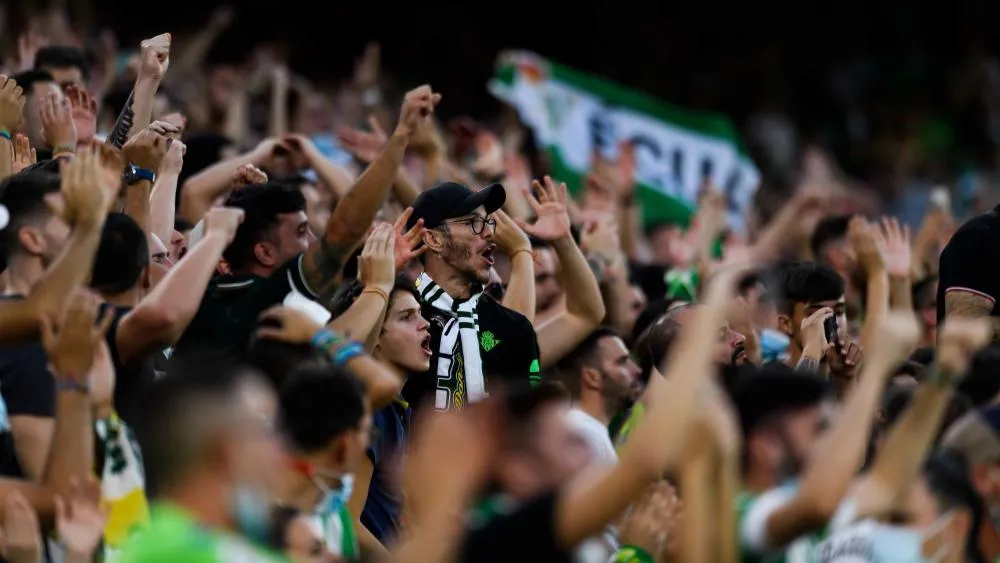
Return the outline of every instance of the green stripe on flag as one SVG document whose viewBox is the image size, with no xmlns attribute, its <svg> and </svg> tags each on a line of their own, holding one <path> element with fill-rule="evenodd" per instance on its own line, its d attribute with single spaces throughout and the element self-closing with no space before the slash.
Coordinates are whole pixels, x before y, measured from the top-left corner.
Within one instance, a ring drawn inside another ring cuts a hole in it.
<svg viewBox="0 0 1000 563">
<path fill-rule="evenodd" d="M 593 151 L 600 146 L 613 156 L 621 142 L 631 142 L 635 148 L 637 163 L 636 179 L 639 186 L 638 195 L 645 221 L 688 224 L 707 170 L 713 183 L 727 195 L 730 225 L 742 231 L 743 218 L 759 182 L 759 174 L 740 142 L 738 132 L 728 118 L 720 114 L 684 109 L 606 80 L 545 59 L 532 53 L 515 51 L 501 53 L 495 74 L 488 87 L 492 94 L 515 108 L 523 121 L 533 132 L 538 146 L 548 152 L 551 174 L 578 192 L 583 186 Z"/>
</svg>

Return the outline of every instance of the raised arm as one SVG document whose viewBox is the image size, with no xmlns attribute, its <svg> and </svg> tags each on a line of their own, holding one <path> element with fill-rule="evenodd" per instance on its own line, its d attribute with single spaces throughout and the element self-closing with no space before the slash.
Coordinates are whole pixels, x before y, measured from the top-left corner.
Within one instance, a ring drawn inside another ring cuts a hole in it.
<svg viewBox="0 0 1000 563">
<path fill-rule="evenodd" d="M 937 360 L 929 377 L 924 380 L 907 409 L 891 430 L 870 472 L 860 479 L 852 495 L 858 502 L 855 520 L 887 516 L 897 509 L 919 473 L 922 462 L 935 439 L 951 399 L 955 383 L 966 371 L 972 355 L 990 340 L 990 325 L 985 319 L 954 319 L 943 325 L 938 341 Z M 909 331 L 915 334 L 919 329 L 912 313 L 899 313 L 897 319 L 890 321 L 884 329 L 891 332 Z"/>
<path fill-rule="evenodd" d="M 531 250 L 530 240 L 511 218 L 503 210 L 498 210 L 495 214 L 497 224 L 494 239 L 498 247 L 508 258 L 510 262 L 510 271 L 508 283 L 503 298 L 504 307 L 511 309 L 525 316 L 529 321 L 534 322 L 536 303 L 534 271 L 534 262 Z"/>
<path fill-rule="evenodd" d="M 186 148 L 182 142 L 174 140 L 167 150 L 157 170 L 157 176 L 152 188 L 149 200 L 149 232 L 156 235 L 163 241 L 171 241 L 174 230 L 176 211 L 176 199 L 179 175 L 183 165 L 183 159 Z"/>
<path fill-rule="evenodd" d="M 178 262 L 144 299 L 131 311 L 123 317 L 115 334 L 119 357 L 126 364 L 145 357 L 155 351 L 176 343 L 196 314 L 209 282 L 214 274 L 223 252 L 235 235 L 236 230 L 243 217 L 243 210 L 221 207 L 210 210 L 205 220 L 206 234 L 196 246 Z"/>
<path fill-rule="evenodd" d="M 424 121 L 429 119 L 441 97 L 425 85 L 408 92 L 405 96 L 399 122 L 396 129 L 379 155 L 357 180 L 352 188 L 340 201 L 327 223 L 326 228 L 320 239 L 312 244 L 305 254 L 302 264 L 307 283 L 322 296 L 332 293 L 345 262 L 366 234 L 375 216 L 384 204 L 411 137 Z"/>
<path fill-rule="evenodd" d="M 13 166 L 14 147 L 12 141 L 12 136 L 16 131 L 21 119 L 23 109 L 26 99 L 23 94 L 22 89 L 12 78 L 0 75 L 0 181 L 14 173 Z"/>
<path fill-rule="evenodd" d="M 567 192 L 565 183 L 557 187 L 548 176 L 543 185 L 535 181 L 535 188 L 541 200 L 528 196 L 536 215 L 535 224 L 519 221 L 519 225 L 530 235 L 551 242 L 561 264 L 564 287 L 573 291 L 566 291 L 566 310 L 536 328 L 543 368 L 556 362 L 576 346 L 601 323 L 606 313 L 598 282 L 581 250 L 573 239 L 570 228 L 570 220 L 566 210 Z"/>
<path fill-rule="evenodd" d="M 146 128 L 151 122 L 155 95 L 169 66 L 169 58 L 171 37 L 168 32 L 140 42 L 141 66 L 133 89 L 122 111 L 116 120 L 107 138 L 107 142 L 119 148 L 123 147 L 130 138 Z"/>
<path fill-rule="evenodd" d="M 107 207 L 108 195 L 102 187 L 101 171 L 97 156 L 91 149 L 83 151 L 63 168 L 61 175 L 61 192 L 63 200 L 63 217 L 73 228 L 68 242 L 41 281 L 24 300 L 11 300 L 0 302 L 0 341 L 8 342 L 33 338 L 38 334 L 39 318 L 61 314 L 66 297 L 89 278 L 94 256 L 99 244 Z"/>
</svg>

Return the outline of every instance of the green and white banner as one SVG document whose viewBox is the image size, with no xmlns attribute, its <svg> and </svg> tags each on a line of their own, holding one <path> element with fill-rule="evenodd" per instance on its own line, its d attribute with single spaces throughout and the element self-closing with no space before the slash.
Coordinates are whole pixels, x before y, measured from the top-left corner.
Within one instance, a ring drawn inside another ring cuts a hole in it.
<svg viewBox="0 0 1000 563">
<path fill-rule="evenodd" d="M 522 120 L 533 132 L 538 146 L 548 151 L 553 175 L 575 189 L 580 187 L 591 164 L 592 152 L 597 150 L 613 159 L 622 142 L 631 142 L 635 148 L 637 183 L 646 222 L 672 222 L 686 224 L 695 206 L 699 189 L 706 177 L 726 195 L 729 207 L 729 223 L 738 233 L 744 229 L 745 214 L 759 183 L 759 172 L 742 147 L 736 129 L 726 116 L 682 109 L 599 77 L 580 72 L 528 52 L 513 51 L 500 54 L 495 75 L 488 85 L 490 93 L 517 109 Z"/>
</svg>

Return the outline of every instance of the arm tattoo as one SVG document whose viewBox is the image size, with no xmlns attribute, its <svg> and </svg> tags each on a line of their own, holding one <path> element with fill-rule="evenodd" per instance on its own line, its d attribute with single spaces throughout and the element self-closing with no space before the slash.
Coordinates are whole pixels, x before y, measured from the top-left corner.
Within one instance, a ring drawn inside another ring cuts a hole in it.
<svg viewBox="0 0 1000 563">
<path fill-rule="evenodd" d="M 325 238 L 321 238 L 314 249 L 310 249 L 311 259 L 303 262 L 305 278 L 310 287 L 317 293 L 320 303 L 330 303 L 338 287 L 337 281 L 347 257 L 352 253 L 354 246 L 331 242 Z"/>
<path fill-rule="evenodd" d="M 820 362 L 816 359 L 805 357 L 801 357 L 794 370 L 798 371 L 812 373 L 819 373 L 820 366 Z"/>
<path fill-rule="evenodd" d="M 965 291 L 952 291 L 945 294 L 945 306 L 946 316 L 967 317 L 977 318 L 982 317 L 990 317 L 994 306 L 993 301 L 984 296 Z M 991 317 L 993 333 L 992 341 L 1000 343 L 1000 317 Z"/>
<path fill-rule="evenodd" d="M 127 141 L 129 133 L 133 125 L 134 121 L 133 100 L 134 90 L 129 96 L 122 111 L 116 120 L 112 129 L 107 138 L 108 143 L 118 148 L 122 148 Z"/>
</svg>

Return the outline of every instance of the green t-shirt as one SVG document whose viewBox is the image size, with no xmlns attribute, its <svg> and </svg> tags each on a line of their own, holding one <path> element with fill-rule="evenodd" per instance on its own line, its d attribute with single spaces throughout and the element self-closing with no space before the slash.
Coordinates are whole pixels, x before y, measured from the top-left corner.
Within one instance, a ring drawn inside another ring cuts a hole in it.
<svg viewBox="0 0 1000 563">
<path fill-rule="evenodd" d="M 742 563 L 808 563 L 815 547 L 828 535 L 826 529 L 798 538 L 784 549 L 772 547 L 766 535 L 766 523 L 772 513 L 789 502 L 797 490 L 797 482 L 756 494 L 745 490 L 737 496 L 736 504 L 737 527 Z"/>
<path fill-rule="evenodd" d="M 286 559 L 257 546 L 242 537 L 209 530 L 201 526 L 180 508 L 167 504 L 157 504 L 152 511 L 152 522 L 149 528 L 131 537 L 127 542 L 118 561 L 122 563 L 222 563 L 284 563 Z"/>
<path fill-rule="evenodd" d="M 241 357 L 258 326 L 260 314 L 269 308 L 287 302 L 291 295 L 302 301 L 317 299 L 317 295 L 305 281 L 302 266 L 303 255 L 300 254 L 276 270 L 268 277 L 248 275 L 220 275 L 211 280 L 196 314 L 171 353 L 171 367 L 182 365 L 205 365 L 205 361 L 225 361 Z"/>
</svg>

